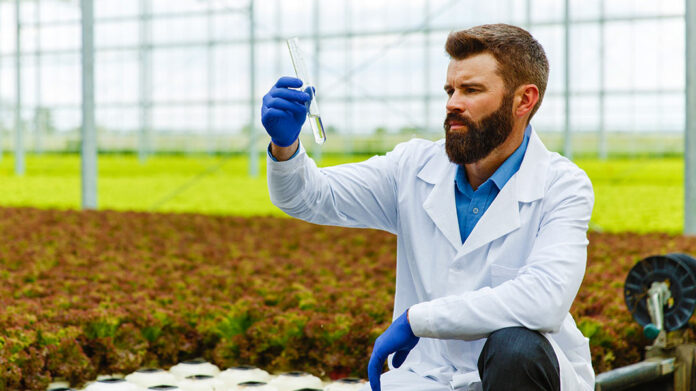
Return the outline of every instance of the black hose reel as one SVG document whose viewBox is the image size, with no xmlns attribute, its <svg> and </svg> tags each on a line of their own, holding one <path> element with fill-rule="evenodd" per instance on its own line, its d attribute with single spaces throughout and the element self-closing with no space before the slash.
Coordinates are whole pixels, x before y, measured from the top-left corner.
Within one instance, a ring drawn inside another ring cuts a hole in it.
<svg viewBox="0 0 696 391">
<path fill-rule="evenodd" d="M 624 287 L 624 296 L 626 304 L 634 319 L 643 327 L 644 335 L 651 340 L 656 339 L 662 331 L 669 332 L 685 328 L 696 307 L 696 258 L 680 253 L 671 254 L 651 256 L 639 261 L 628 273 Z"/>
<path fill-rule="evenodd" d="M 682 329 L 685 329 L 696 307 L 696 259 L 686 254 L 673 253 L 648 257 L 635 264 L 626 277 L 624 288 L 624 296 L 626 304 L 634 319 L 642 326 L 645 336 L 654 342 L 646 347 L 645 359 L 637 363 L 614 369 L 597 375 L 595 382 L 595 391 L 655 390 L 695 391 L 696 380 L 696 346 Z"/>
</svg>

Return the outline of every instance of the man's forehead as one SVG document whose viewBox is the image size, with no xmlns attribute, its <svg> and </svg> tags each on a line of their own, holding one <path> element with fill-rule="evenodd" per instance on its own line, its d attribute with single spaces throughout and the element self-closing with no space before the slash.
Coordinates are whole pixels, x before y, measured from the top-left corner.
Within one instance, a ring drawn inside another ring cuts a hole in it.
<svg viewBox="0 0 696 391">
<path fill-rule="evenodd" d="M 476 82 L 480 83 L 489 82 L 494 82 L 498 80 L 502 82 L 502 78 L 497 74 L 498 63 L 491 53 L 482 53 L 459 60 L 453 58 L 448 65 L 447 76 L 447 84 L 451 85 L 456 84 L 460 84 L 466 82 Z"/>
</svg>

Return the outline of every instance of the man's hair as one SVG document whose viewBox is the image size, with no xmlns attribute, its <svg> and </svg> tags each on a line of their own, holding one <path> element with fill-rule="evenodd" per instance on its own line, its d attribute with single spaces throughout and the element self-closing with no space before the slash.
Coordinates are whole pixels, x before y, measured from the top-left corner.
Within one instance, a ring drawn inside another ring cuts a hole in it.
<svg viewBox="0 0 696 391">
<path fill-rule="evenodd" d="M 525 30 L 515 26 L 504 24 L 489 24 L 474 27 L 464 30 L 450 33 L 445 44 L 445 50 L 454 60 L 462 60 L 470 56 L 483 53 L 491 53 L 500 65 L 496 71 L 502 78 L 510 94 L 520 85 L 528 83 L 535 84 L 539 91 L 539 99 L 529 115 L 530 120 L 541 104 L 547 84 L 549 69 L 548 61 L 542 46 Z"/>
</svg>

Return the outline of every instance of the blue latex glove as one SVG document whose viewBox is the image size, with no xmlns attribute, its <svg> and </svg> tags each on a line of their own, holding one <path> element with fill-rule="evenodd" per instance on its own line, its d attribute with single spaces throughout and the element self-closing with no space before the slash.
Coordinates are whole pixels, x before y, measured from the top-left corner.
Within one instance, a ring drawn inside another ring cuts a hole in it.
<svg viewBox="0 0 696 391">
<path fill-rule="evenodd" d="M 302 125 L 306 118 L 307 108 L 307 104 L 311 99 L 310 94 L 300 91 L 294 90 L 289 88 L 298 88 L 302 86 L 302 80 L 292 77 L 281 77 L 277 82 L 263 98 L 261 117 L 262 123 L 267 132 L 271 137 L 272 142 L 281 147 L 286 147 L 292 145 L 299 135 Z"/>
<path fill-rule="evenodd" d="M 415 346 L 420 338 L 414 335 L 407 317 L 408 309 L 388 327 L 389 328 L 381 335 L 376 339 L 368 367 L 368 375 L 372 391 L 381 391 L 380 378 L 384 363 L 390 353 L 395 353 L 392 360 L 392 364 L 396 368 L 400 367 L 407 357 L 409 353 Z"/>
</svg>

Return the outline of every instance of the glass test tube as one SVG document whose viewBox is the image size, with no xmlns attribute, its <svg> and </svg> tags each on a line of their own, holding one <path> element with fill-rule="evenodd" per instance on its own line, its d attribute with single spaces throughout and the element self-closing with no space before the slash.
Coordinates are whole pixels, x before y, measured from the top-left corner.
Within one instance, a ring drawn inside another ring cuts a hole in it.
<svg viewBox="0 0 696 391">
<path fill-rule="evenodd" d="M 299 47 L 299 39 L 295 37 L 287 40 L 287 44 L 293 65 L 297 77 L 304 82 L 300 89 L 310 94 L 311 98 L 308 109 L 307 115 L 315 140 L 316 144 L 323 144 L 326 140 L 326 136 L 320 114 L 316 96 L 316 90 L 314 84 L 309 78 L 309 74 L 306 67 L 302 53 Z"/>
</svg>

